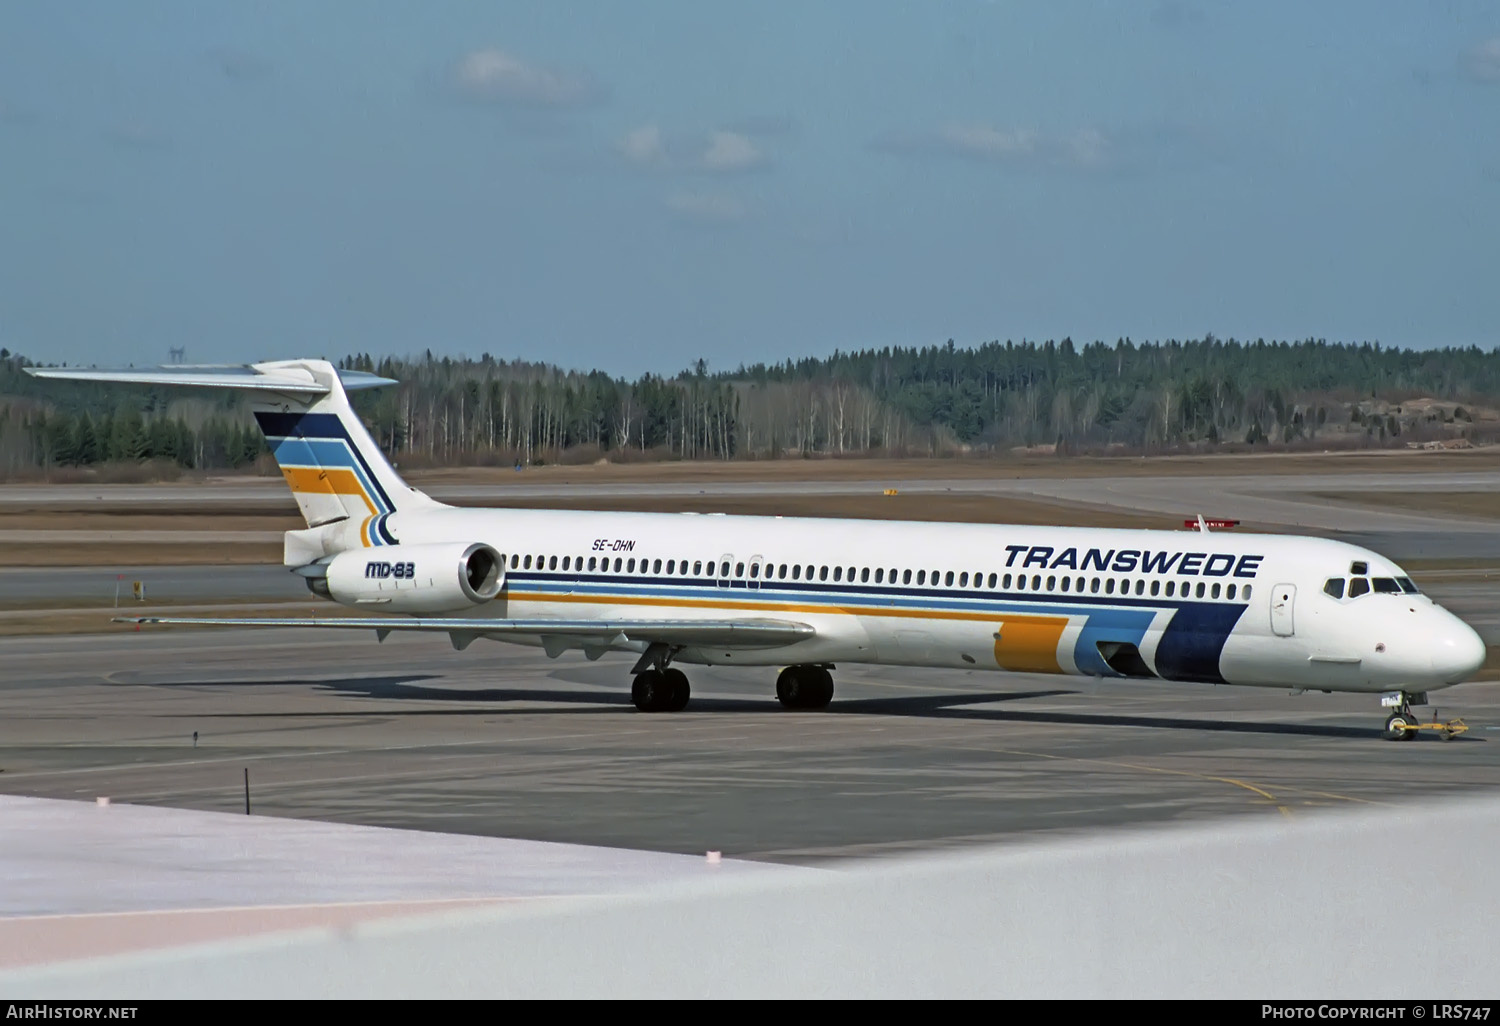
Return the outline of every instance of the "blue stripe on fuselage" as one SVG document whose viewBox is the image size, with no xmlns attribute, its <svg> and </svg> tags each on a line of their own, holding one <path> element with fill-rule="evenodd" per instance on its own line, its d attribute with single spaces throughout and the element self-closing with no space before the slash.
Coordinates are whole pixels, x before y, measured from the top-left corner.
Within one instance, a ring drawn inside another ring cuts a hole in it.
<svg viewBox="0 0 1500 1026">
<path fill-rule="evenodd" d="M 519 589 L 566 594 L 660 598 L 682 598 L 711 604 L 715 599 L 736 601 L 795 602 L 829 606 L 828 613 L 839 613 L 853 604 L 902 610 L 993 613 L 998 620 L 1007 614 L 1082 616 L 1085 622 L 1074 648 L 1074 661 L 1081 673 L 1120 677 L 1098 654 L 1098 642 L 1124 642 L 1140 647 L 1155 616 L 1163 609 L 1172 613 L 1156 649 L 1155 668 L 1163 679 L 1188 682 L 1223 683 L 1218 661 L 1228 637 L 1248 606 L 1235 601 L 1201 601 L 1140 597 L 1055 594 L 1040 595 L 1024 592 L 942 590 L 780 581 L 769 584 L 740 580 L 723 583 L 710 579 L 686 582 L 679 578 L 507 570 L 509 585 Z"/>
</svg>

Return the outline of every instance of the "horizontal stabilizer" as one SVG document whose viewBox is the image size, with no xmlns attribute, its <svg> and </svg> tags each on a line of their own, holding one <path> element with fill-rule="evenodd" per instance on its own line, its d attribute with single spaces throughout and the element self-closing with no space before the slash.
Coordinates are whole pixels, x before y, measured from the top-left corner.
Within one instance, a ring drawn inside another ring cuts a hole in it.
<svg viewBox="0 0 1500 1026">
<path fill-rule="evenodd" d="M 451 632 L 496 637 L 511 635 L 563 638 L 602 643 L 634 642 L 661 643 L 677 646 L 774 647 L 812 638 L 816 633 L 813 627 L 804 623 L 774 620 L 600 620 L 359 617 L 303 618 L 199 618 L 121 617 L 114 620 L 123 623 L 228 627 L 333 628 L 374 630 L 380 632 L 407 631 Z"/>
<path fill-rule="evenodd" d="M 120 369 L 27 367 L 26 372 L 38 378 L 151 385 L 246 389 L 310 396 L 327 395 L 330 389 L 300 367 L 277 364 L 261 365 L 169 365 L 152 368 L 126 368 Z M 397 384 L 394 380 L 359 371 L 339 370 L 338 375 L 345 392 Z"/>
</svg>

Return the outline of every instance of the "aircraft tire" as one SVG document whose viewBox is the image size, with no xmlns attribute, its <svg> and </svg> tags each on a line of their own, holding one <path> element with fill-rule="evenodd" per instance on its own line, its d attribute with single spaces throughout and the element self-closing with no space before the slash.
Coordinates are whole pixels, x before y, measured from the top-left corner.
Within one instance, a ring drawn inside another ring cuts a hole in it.
<svg viewBox="0 0 1500 1026">
<path fill-rule="evenodd" d="M 664 706 L 665 711 L 674 712 L 683 710 L 688 704 L 691 692 L 689 681 L 686 675 L 681 671 L 674 668 L 669 668 L 661 673 L 668 687 L 669 697 Z"/>
<path fill-rule="evenodd" d="M 645 712 L 665 711 L 672 696 L 672 689 L 664 674 L 656 670 L 646 670 L 635 675 L 632 684 L 632 700 L 638 710 Z"/>
<path fill-rule="evenodd" d="M 1410 740 L 1415 737 L 1416 731 L 1405 728 L 1414 721 L 1409 714 L 1398 713 L 1393 714 L 1386 720 L 1385 729 L 1387 739 L 1395 741 Z"/>
</svg>

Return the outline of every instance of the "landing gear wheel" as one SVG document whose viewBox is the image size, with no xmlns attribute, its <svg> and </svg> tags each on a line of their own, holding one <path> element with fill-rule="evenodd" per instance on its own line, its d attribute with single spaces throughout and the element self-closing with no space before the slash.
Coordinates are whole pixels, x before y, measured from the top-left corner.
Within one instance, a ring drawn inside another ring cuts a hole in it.
<svg viewBox="0 0 1500 1026">
<path fill-rule="evenodd" d="M 670 668 L 662 672 L 670 696 L 665 706 L 665 711 L 675 712 L 680 711 L 687 706 L 690 696 L 690 687 L 688 679 L 682 671 Z"/>
<path fill-rule="evenodd" d="M 1414 716 L 1409 712 L 1397 712 L 1388 717 L 1385 725 L 1386 737 L 1390 740 L 1413 740 L 1417 732 L 1413 729 L 1409 729 L 1416 721 Z"/>
<path fill-rule="evenodd" d="M 776 676 L 776 699 L 784 706 L 789 709 L 796 709 L 802 693 L 802 678 L 798 675 L 796 666 L 789 666 Z"/>
<path fill-rule="evenodd" d="M 831 700 L 834 689 L 831 675 L 825 668 L 814 666 L 793 666 L 783 670 L 777 680 L 777 696 L 783 707 L 797 709 L 824 709 Z"/>
<path fill-rule="evenodd" d="M 672 696 L 673 687 L 663 673 L 656 670 L 647 670 L 635 675 L 632 685 L 632 700 L 638 710 L 645 712 L 665 711 Z"/>
<path fill-rule="evenodd" d="M 809 668 L 809 674 L 812 678 L 811 684 L 806 697 L 804 707 L 811 709 L 822 709 L 827 707 L 831 701 L 834 691 L 834 685 L 831 674 L 826 668 Z"/>
</svg>

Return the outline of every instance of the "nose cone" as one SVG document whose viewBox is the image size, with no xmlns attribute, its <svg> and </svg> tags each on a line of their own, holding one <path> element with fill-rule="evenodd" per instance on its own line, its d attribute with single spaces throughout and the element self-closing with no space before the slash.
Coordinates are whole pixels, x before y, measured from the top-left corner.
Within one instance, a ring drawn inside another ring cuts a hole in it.
<svg viewBox="0 0 1500 1026">
<path fill-rule="evenodd" d="M 1455 617 L 1450 617 L 1449 625 L 1435 636 L 1432 648 L 1432 662 L 1434 673 L 1447 684 L 1455 684 L 1471 678 L 1481 667 L 1487 659 L 1487 648 L 1482 638 L 1469 626 Z"/>
</svg>

